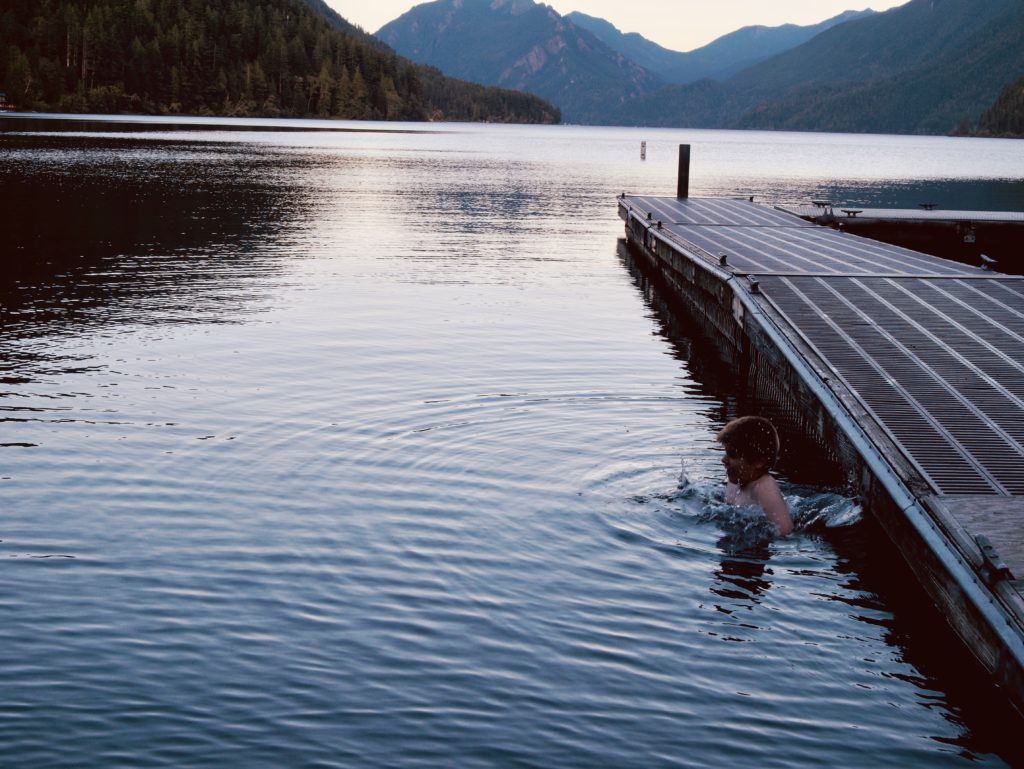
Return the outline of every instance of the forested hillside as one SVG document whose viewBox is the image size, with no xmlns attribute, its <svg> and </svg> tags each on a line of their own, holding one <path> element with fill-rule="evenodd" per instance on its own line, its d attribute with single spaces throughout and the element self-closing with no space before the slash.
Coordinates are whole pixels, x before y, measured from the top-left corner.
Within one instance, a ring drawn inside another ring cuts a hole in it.
<svg viewBox="0 0 1024 769">
<path fill-rule="evenodd" d="M 984 112 L 978 121 L 977 134 L 985 136 L 1024 137 L 1024 77 L 1007 86 L 989 109 Z"/>
<path fill-rule="evenodd" d="M 445 105 L 444 111 L 435 106 L 427 118 L 434 120 L 444 119 L 471 122 L 514 122 L 556 124 L 561 120 L 560 110 L 549 103 L 531 94 L 520 91 L 482 85 L 446 76 L 438 69 L 425 65 L 416 65 L 417 72 L 421 80 L 424 99 L 428 105 Z M 516 121 L 504 120 L 500 117 L 506 113 L 517 117 Z"/>
<path fill-rule="evenodd" d="M 19 109 L 46 111 L 163 114 L 214 114 L 244 116 L 302 116 L 398 120 L 446 119 L 521 122 L 558 122 L 558 110 L 533 96 L 445 81 L 381 47 L 372 46 L 358 31 L 333 25 L 304 0 L 18 0 L 0 9 L 0 88 Z"/>
<path fill-rule="evenodd" d="M 969 129 L 1008 83 L 1024 74 L 1024 4 L 1018 0 L 912 0 L 903 6 L 835 26 L 804 44 L 747 69 L 720 83 L 703 82 L 672 87 L 636 100 L 611 117 L 618 122 L 629 124 L 856 132 L 946 134 L 963 125 Z"/>
</svg>

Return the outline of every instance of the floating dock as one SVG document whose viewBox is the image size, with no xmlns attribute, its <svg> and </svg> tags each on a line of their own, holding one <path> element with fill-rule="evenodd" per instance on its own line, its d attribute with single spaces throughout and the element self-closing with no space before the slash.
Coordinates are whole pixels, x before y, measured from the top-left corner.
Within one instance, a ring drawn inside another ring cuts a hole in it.
<svg viewBox="0 0 1024 769">
<path fill-rule="evenodd" d="M 796 424 L 836 454 L 874 514 L 951 627 L 1019 709 L 1024 710 L 1024 579 L 1024 502 L 1024 277 L 1000 274 L 820 226 L 791 213 L 746 201 L 624 195 L 617 202 L 630 246 L 659 273 L 725 355 L 750 367 L 759 392 L 787 410 Z"/>
<path fill-rule="evenodd" d="M 835 205 L 826 201 L 814 201 L 812 205 L 779 207 L 783 211 L 793 214 L 811 222 L 874 239 L 909 247 L 926 253 L 1008 273 L 1024 274 L 1024 253 L 1020 247 L 1024 237 L 1024 213 L 962 210 L 945 210 L 932 203 L 921 203 L 917 209 L 896 209 L 866 208 L 849 205 Z"/>
</svg>

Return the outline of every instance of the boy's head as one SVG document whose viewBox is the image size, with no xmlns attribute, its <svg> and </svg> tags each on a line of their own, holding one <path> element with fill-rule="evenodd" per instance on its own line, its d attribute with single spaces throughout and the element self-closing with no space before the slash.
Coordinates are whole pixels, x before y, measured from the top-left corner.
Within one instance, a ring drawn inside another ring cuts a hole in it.
<svg viewBox="0 0 1024 769">
<path fill-rule="evenodd" d="M 727 454 L 759 465 L 763 464 L 765 472 L 777 462 L 780 446 L 778 434 L 770 421 L 760 416 L 746 416 L 731 421 L 717 434 L 717 439 L 725 449 Z"/>
</svg>

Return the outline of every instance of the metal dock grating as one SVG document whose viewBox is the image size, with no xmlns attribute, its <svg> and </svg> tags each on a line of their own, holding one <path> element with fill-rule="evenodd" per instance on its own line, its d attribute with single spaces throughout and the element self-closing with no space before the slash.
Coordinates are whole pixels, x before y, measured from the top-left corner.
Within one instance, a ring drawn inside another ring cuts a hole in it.
<svg viewBox="0 0 1024 769">
<path fill-rule="evenodd" d="M 1024 280 L 998 278 L 965 280 L 928 278 L 775 276 L 760 278 L 768 300 L 845 383 L 940 495 L 977 494 L 1024 495 L 1024 317 L 1013 306 L 1024 307 Z"/>
<path fill-rule="evenodd" d="M 625 196 L 619 203 L 675 248 L 728 274 L 757 276 L 762 300 L 771 304 L 790 327 L 786 333 L 807 343 L 854 395 L 938 495 L 1024 495 L 1024 279 L 991 272 L 805 222 L 794 215 L 745 200 L 730 200 Z"/>
<path fill-rule="evenodd" d="M 663 228 L 675 238 L 696 246 L 719 261 L 718 257 L 725 253 L 729 265 L 737 271 L 755 273 L 847 274 L 851 273 L 909 275 L 931 274 L 942 275 L 976 275 L 977 268 L 948 261 L 877 241 L 820 227 L 758 226 L 692 226 L 671 224 Z"/>
<path fill-rule="evenodd" d="M 659 220 L 666 224 L 725 226 L 764 226 L 814 228 L 815 224 L 803 220 L 796 216 L 746 200 L 738 199 L 721 199 L 669 198 L 649 196 L 629 196 L 623 199 L 633 208 L 652 220 Z"/>
</svg>

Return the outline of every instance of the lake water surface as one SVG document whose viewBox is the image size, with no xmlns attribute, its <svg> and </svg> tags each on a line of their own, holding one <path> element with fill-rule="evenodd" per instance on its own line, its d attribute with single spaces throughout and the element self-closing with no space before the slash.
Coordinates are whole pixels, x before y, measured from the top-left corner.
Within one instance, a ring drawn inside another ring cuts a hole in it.
<svg viewBox="0 0 1024 769">
<path fill-rule="evenodd" d="M 790 204 L 824 197 L 859 204 L 1024 210 L 1024 155 L 1018 143 L 997 140 L 636 129 L 235 121 L 229 130 L 195 121 L 50 126 L 9 119 L 0 124 L 0 207 L 4 232 L 0 304 L 0 765 L 7 767 L 999 767 L 1020 762 L 1019 723 L 945 630 L 887 542 L 842 487 L 840 474 L 804 461 L 799 436 L 789 435 L 780 477 L 801 524 L 795 536 L 776 541 L 719 499 L 722 472 L 713 435 L 728 419 L 753 408 L 743 387 L 634 267 L 619 243 L 618 192 L 674 195 L 677 144 L 693 145 L 692 195 L 741 195 Z"/>
</svg>

